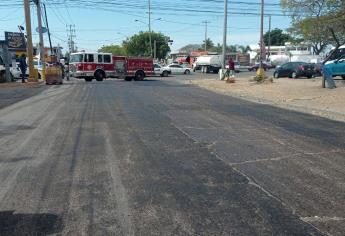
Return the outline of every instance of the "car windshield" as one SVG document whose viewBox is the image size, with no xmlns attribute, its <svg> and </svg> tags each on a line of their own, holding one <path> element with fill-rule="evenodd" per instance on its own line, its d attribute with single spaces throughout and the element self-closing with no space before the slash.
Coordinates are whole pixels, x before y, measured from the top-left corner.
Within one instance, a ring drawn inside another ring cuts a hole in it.
<svg viewBox="0 0 345 236">
<path fill-rule="evenodd" d="M 71 63 L 76 62 L 82 62 L 83 60 L 83 54 L 73 54 L 75 55 L 71 55 L 70 60 Z"/>
</svg>

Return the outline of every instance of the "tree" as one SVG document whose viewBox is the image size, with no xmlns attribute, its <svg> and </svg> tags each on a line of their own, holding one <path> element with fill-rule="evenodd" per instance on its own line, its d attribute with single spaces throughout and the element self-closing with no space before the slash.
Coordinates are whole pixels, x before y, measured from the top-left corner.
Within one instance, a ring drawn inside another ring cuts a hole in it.
<svg viewBox="0 0 345 236">
<path fill-rule="evenodd" d="M 170 53 L 170 48 L 168 44 L 168 37 L 165 36 L 161 33 L 151 32 L 151 38 L 152 38 L 151 42 L 152 44 L 150 48 L 150 32 L 142 32 L 142 31 L 137 34 L 136 34 L 129 38 L 124 41 L 123 42 L 123 47 L 126 51 L 129 56 L 139 56 L 150 57 L 151 55 L 151 47 L 154 48 L 154 41 L 156 41 L 157 55 L 156 53 L 158 59 L 166 58 L 166 57 L 169 51 Z"/>
<path fill-rule="evenodd" d="M 245 46 L 242 45 L 238 46 L 238 52 L 245 53 L 249 52 L 250 50 L 251 52 L 251 49 L 249 45 Z"/>
<path fill-rule="evenodd" d="M 314 45 L 314 51 L 318 52 L 323 49 L 326 45 L 331 44 L 335 46 L 334 53 L 341 45 L 345 44 L 345 2 L 342 0 L 281 0 L 281 2 L 283 9 L 291 14 L 293 24 L 296 28 L 296 32 Z M 332 52 L 325 60 L 324 63 L 333 56 Z"/>
<path fill-rule="evenodd" d="M 266 32 L 264 35 L 264 42 L 268 47 L 269 43 L 271 46 L 284 46 L 286 42 L 287 42 L 291 41 L 292 37 L 288 34 L 284 33 L 283 30 L 276 28 L 272 30 L 270 31 L 272 32 Z"/>
<path fill-rule="evenodd" d="M 206 46 L 208 51 L 211 51 L 212 48 L 214 48 L 214 44 L 212 40 L 209 38 L 207 38 L 206 42 Z M 205 40 L 199 49 L 201 50 L 205 50 Z"/>
<path fill-rule="evenodd" d="M 123 47 L 119 45 L 105 45 L 101 47 L 98 51 L 99 52 L 108 53 L 112 53 L 114 55 L 122 56 L 126 56 L 127 54 L 127 53 L 124 47 Z"/>
<path fill-rule="evenodd" d="M 199 44 L 189 44 L 179 49 L 179 51 L 185 53 L 189 54 L 193 51 L 195 51 L 199 49 L 200 47 L 201 49 L 201 45 Z"/>
</svg>

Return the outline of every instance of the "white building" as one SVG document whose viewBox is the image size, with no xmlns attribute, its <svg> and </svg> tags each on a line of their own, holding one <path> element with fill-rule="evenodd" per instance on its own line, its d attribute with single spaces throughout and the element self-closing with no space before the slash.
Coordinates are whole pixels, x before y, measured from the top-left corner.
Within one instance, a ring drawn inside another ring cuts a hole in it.
<svg viewBox="0 0 345 236">
<path fill-rule="evenodd" d="M 299 61 L 312 63 L 316 63 L 322 61 L 322 57 L 313 53 L 312 46 L 309 44 L 304 44 L 294 45 L 290 43 L 286 43 L 285 46 L 271 46 L 270 48 L 266 47 L 266 54 L 269 51 L 270 56 L 268 57 L 268 61 L 270 61 L 272 65 L 280 65 L 287 62 L 294 62 Z M 251 51 L 252 49 L 251 56 L 251 60 L 256 61 L 260 52 L 260 48 L 259 45 L 250 45 Z"/>
</svg>

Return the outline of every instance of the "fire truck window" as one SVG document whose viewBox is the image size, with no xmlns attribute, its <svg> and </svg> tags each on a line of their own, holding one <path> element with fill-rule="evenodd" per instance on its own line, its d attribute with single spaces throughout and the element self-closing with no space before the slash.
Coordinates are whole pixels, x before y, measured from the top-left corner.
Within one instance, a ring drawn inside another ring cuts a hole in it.
<svg viewBox="0 0 345 236">
<path fill-rule="evenodd" d="M 111 63 L 111 59 L 110 55 L 104 55 L 104 63 Z"/>
<path fill-rule="evenodd" d="M 94 62 L 94 55 L 92 54 L 86 54 L 85 57 L 85 62 Z"/>
<path fill-rule="evenodd" d="M 103 56 L 102 55 L 98 55 L 98 62 L 103 62 Z"/>
</svg>

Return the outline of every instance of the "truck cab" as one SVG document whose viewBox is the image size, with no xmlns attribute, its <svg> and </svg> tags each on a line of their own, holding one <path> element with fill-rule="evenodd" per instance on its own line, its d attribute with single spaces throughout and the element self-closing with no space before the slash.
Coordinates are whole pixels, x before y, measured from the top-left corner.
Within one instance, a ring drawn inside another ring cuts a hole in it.
<svg viewBox="0 0 345 236">
<path fill-rule="evenodd" d="M 114 77 L 115 75 L 114 65 L 111 53 L 100 53 L 82 52 L 77 53 L 72 53 L 70 57 L 69 68 L 71 75 L 76 78 L 83 78 L 87 81 L 92 81 L 93 77 L 98 81 L 103 81 L 103 79 L 110 77 Z"/>
<path fill-rule="evenodd" d="M 335 77 L 336 76 L 341 76 L 345 81 L 345 54 L 338 59 L 331 62 L 325 65 L 325 67 L 327 67 L 332 71 L 332 75 Z"/>
</svg>

